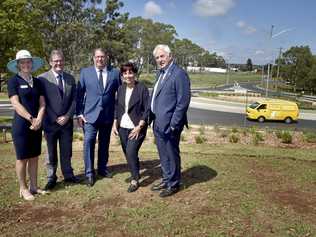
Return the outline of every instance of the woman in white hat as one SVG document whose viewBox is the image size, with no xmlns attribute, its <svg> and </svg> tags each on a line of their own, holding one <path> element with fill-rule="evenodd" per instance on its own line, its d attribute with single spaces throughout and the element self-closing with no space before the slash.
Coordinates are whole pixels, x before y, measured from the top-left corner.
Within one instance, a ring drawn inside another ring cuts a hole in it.
<svg viewBox="0 0 316 237">
<path fill-rule="evenodd" d="M 7 65 L 8 70 L 16 74 L 8 82 L 8 95 L 15 111 L 12 126 L 12 134 L 16 155 L 16 171 L 20 187 L 20 197 L 30 201 L 34 199 L 34 194 L 41 194 L 45 193 L 37 187 L 37 182 L 38 157 L 41 153 L 41 146 L 42 134 L 41 125 L 45 109 L 45 101 L 41 91 L 39 81 L 30 74 L 40 68 L 43 64 L 43 60 L 37 57 L 32 57 L 29 51 L 25 50 L 19 50 L 16 55 L 16 59 L 9 62 Z M 26 180 L 26 168 L 28 171 L 30 184 L 28 188 Z"/>
</svg>

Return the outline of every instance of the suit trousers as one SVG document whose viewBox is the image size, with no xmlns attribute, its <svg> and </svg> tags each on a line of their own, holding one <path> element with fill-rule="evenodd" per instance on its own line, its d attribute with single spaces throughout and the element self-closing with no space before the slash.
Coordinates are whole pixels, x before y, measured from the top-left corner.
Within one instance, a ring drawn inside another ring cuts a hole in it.
<svg viewBox="0 0 316 237">
<path fill-rule="evenodd" d="M 140 134 L 138 138 L 136 139 L 129 139 L 128 136 L 132 130 L 133 129 L 119 128 L 119 135 L 123 152 L 124 152 L 131 174 L 132 179 L 138 181 L 140 177 L 139 171 L 140 169 L 138 152 L 145 138 L 145 134 Z"/>
<path fill-rule="evenodd" d="M 73 122 L 72 120 L 63 126 L 53 124 L 54 129 L 44 129 L 45 136 L 47 143 L 47 148 L 48 152 L 47 159 L 48 181 L 56 182 L 57 180 L 56 172 L 58 164 L 57 142 L 59 146 L 59 153 L 61 170 L 63 175 L 65 179 L 70 178 L 74 176 L 73 169 L 71 165 L 72 151 L 73 129 Z"/>
<path fill-rule="evenodd" d="M 101 116 L 95 123 L 88 123 L 88 122 L 84 124 L 84 155 L 85 173 L 86 177 L 91 177 L 95 176 L 94 165 L 94 159 L 96 138 L 98 134 L 98 151 L 97 172 L 101 175 L 105 175 L 108 171 L 107 166 L 109 155 L 109 146 L 112 127 L 112 123 L 106 123 L 102 122 Z"/>
<path fill-rule="evenodd" d="M 179 145 L 180 141 L 180 137 L 182 129 L 180 130 L 172 131 L 167 134 L 155 129 L 155 124 L 153 130 L 155 138 L 161 164 L 162 174 L 163 179 L 161 180 L 169 187 L 177 187 L 180 185 L 181 177 L 181 162 Z"/>
</svg>

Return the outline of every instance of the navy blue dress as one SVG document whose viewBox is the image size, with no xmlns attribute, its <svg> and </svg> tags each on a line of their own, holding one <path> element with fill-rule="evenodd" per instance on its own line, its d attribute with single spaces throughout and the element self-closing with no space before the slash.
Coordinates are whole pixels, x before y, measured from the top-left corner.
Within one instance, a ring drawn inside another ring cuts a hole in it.
<svg viewBox="0 0 316 237">
<path fill-rule="evenodd" d="M 13 141 L 15 148 L 16 152 L 16 156 L 18 160 L 26 159 L 38 156 L 41 154 L 42 128 L 36 131 L 30 129 L 31 123 L 16 112 L 15 111 L 12 126 L 12 133 Z M 38 79 L 33 78 L 33 88 L 22 78 L 18 75 L 16 75 L 8 81 L 8 96 L 10 97 L 16 95 L 19 97 L 19 101 L 24 107 L 33 117 L 37 117 L 38 112 L 40 104 L 39 99 L 42 94 L 40 85 Z"/>
</svg>

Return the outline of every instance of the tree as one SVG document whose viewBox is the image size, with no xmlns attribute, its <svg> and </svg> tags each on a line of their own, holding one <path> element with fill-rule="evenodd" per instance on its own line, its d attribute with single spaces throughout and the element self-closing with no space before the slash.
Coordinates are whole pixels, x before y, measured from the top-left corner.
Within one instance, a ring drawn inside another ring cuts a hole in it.
<svg viewBox="0 0 316 237">
<path fill-rule="evenodd" d="M 308 90 L 308 75 L 312 67 L 313 63 L 313 57 L 309 47 L 307 46 L 296 46 L 292 47 L 283 54 L 282 60 L 284 64 L 281 69 L 281 76 L 292 84 L 294 92 L 296 92 L 296 89 L 299 88 L 304 90 Z"/>
<path fill-rule="evenodd" d="M 129 59 L 131 59 L 137 63 L 141 72 L 145 65 L 147 73 L 149 72 L 150 68 L 155 67 L 155 63 L 152 54 L 154 47 L 158 44 L 166 44 L 171 45 L 174 40 L 175 40 L 176 32 L 175 28 L 171 25 L 155 22 L 150 19 L 144 19 L 140 17 L 136 17 L 128 20 L 125 24 L 124 29 L 127 35 L 128 43 L 133 51 L 129 51 Z"/>
<path fill-rule="evenodd" d="M 5 81 L 4 79 L 6 75 L 6 66 L 9 61 L 15 58 L 16 52 L 21 49 L 27 49 L 34 55 L 41 55 L 43 51 L 41 39 L 39 32 L 34 28 L 34 20 L 37 16 L 32 13 L 29 13 L 28 8 L 29 4 L 27 0 L 2 0 L 0 3 L 0 56 L 0 92 Z"/>
<path fill-rule="evenodd" d="M 313 59 L 313 63 L 311 69 L 308 74 L 307 86 L 308 86 L 313 94 L 315 94 L 316 90 L 316 57 L 314 54 Z"/>
<path fill-rule="evenodd" d="M 250 58 L 248 58 L 246 64 L 247 71 L 252 71 L 253 70 L 253 66 L 252 61 Z"/>
</svg>

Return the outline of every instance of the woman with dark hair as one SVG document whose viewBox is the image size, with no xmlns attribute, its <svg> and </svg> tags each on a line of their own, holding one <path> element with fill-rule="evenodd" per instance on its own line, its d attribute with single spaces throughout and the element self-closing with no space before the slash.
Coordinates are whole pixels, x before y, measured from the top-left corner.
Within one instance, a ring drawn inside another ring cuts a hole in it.
<svg viewBox="0 0 316 237">
<path fill-rule="evenodd" d="M 16 171 L 20 187 L 20 197 L 26 200 L 30 201 L 34 200 L 34 194 L 43 194 L 46 192 L 38 188 L 37 183 L 38 157 L 41 153 L 42 130 L 41 126 L 45 108 L 45 101 L 40 88 L 39 80 L 30 74 L 40 68 L 43 64 L 43 60 L 37 57 L 32 57 L 29 51 L 25 50 L 19 50 L 16 55 L 16 59 L 9 62 L 7 65 L 8 70 L 16 74 L 8 82 L 8 95 L 15 112 L 12 127 L 12 134 L 16 155 Z M 26 169 L 28 171 L 30 182 L 30 186 L 28 187 L 26 179 Z"/>
<path fill-rule="evenodd" d="M 118 90 L 115 111 L 115 118 L 113 126 L 113 132 L 115 135 L 119 135 L 122 148 L 126 158 L 131 174 L 131 182 L 128 188 L 127 192 L 133 192 L 138 189 L 140 176 L 139 171 L 140 167 L 139 162 L 138 152 L 145 138 L 147 129 L 147 121 L 149 110 L 149 93 L 147 87 L 142 83 L 136 80 L 137 68 L 133 63 L 126 63 L 121 66 L 120 71 L 123 83 Z"/>
</svg>

